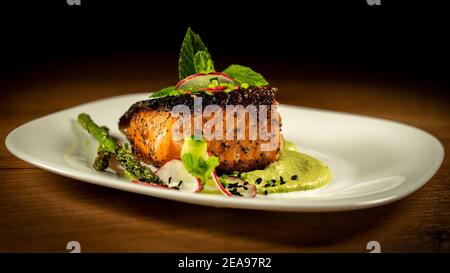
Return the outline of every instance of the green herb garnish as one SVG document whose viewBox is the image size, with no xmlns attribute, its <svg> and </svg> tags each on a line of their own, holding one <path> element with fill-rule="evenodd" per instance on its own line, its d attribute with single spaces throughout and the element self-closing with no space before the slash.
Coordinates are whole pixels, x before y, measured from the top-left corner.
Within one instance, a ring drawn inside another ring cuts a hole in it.
<svg viewBox="0 0 450 273">
<path fill-rule="evenodd" d="M 184 141 L 182 148 L 181 156 L 184 166 L 189 173 L 196 177 L 200 178 L 203 184 L 210 177 L 212 172 L 219 164 L 218 158 L 215 156 L 208 156 L 207 151 L 207 145 L 204 139 L 196 139 L 192 137 L 187 137 Z"/>
<path fill-rule="evenodd" d="M 233 64 L 223 71 L 223 73 L 227 74 L 233 78 L 233 82 L 229 83 L 220 83 L 218 78 L 211 78 L 209 85 L 205 84 L 205 86 L 197 86 L 194 88 L 183 88 L 183 90 L 178 89 L 173 86 L 164 88 L 157 92 L 151 94 L 150 98 L 161 98 L 173 96 L 179 96 L 188 92 L 192 94 L 203 94 L 214 95 L 210 92 L 202 89 L 220 86 L 226 86 L 227 88 L 223 90 L 224 94 L 240 88 L 246 89 L 250 87 L 261 87 L 266 86 L 269 84 L 262 75 L 247 67 L 239 65 Z M 215 72 L 214 63 L 208 50 L 198 34 L 194 33 L 190 28 L 188 28 L 181 47 L 179 58 L 179 79 L 181 80 L 193 74 L 207 74 Z"/>
<path fill-rule="evenodd" d="M 174 87 L 176 86 L 171 86 L 162 89 L 157 92 L 151 94 L 150 97 L 151 98 L 161 98 L 171 96 L 179 96 L 185 93 L 183 90 L 179 90 Z"/>
<path fill-rule="evenodd" d="M 208 51 L 205 45 L 202 41 L 199 35 L 195 33 L 189 28 L 188 28 L 181 47 L 179 58 L 179 80 L 183 79 L 188 76 L 197 73 L 195 63 L 194 63 L 196 52 L 202 51 L 208 53 Z"/>
<path fill-rule="evenodd" d="M 198 51 L 194 56 L 194 63 L 195 71 L 196 73 L 207 74 L 213 72 L 215 72 L 213 62 L 209 53 L 205 51 Z"/>
<path fill-rule="evenodd" d="M 189 173 L 196 177 L 200 178 L 202 182 L 205 182 L 210 176 L 213 170 L 219 165 L 218 158 L 214 156 L 205 159 L 194 154 L 190 153 L 182 155 L 182 159 L 184 166 Z"/>
<path fill-rule="evenodd" d="M 239 84 L 240 86 L 244 88 L 248 88 L 249 86 L 253 86 L 260 87 L 265 86 L 269 84 L 264 78 L 262 75 L 252 70 L 251 68 L 239 65 L 233 64 L 223 71 L 225 73 L 234 78 L 235 82 Z"/>
</svg>

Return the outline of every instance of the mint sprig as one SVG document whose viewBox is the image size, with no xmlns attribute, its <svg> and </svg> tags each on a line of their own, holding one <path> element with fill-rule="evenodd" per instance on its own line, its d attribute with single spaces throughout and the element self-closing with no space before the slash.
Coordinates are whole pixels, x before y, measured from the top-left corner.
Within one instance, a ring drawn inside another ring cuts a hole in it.
<svg viewBox="0 0 450 273">
<path fill-rule="evenodd" d="M 194 63 L 195 71 L 196 73 L 207 74 L 213 72 L 215 72 L 214 67 L 213 60 L 212 62 L 211 56 L 208 52 L 204 51 L 198 51 L 194 56 Z"/>
<path fill-rule="evenodd" d="M 219 164 L 218 158 L 215 156 L 211 156 L 206 159 L 203 157 L 193 153 L 187 153 L 182 155 L 182 161 L 187 171 L 194 176 L 200 178 L 203 184 L 210 176 L 212 172 Z"/>
<path fill-rule="evenodd" d="M 207 149 L 207 143 L 203 138 L 197 139 L 193 136 L 185 138 L 181 151 L 181 158 L 185 168 L 192 175 L 201 179 L 202 183 L 205 183 L 207 179 L 211 176 L 212 171 L 219 165 L 219 159 L 215 156 L 208 156 Z"/>
<path fill-rule="evenodd" d="M 208 53 L 208 51 L 205 45 L 202 41 L 199 35 L 195 33 L 189 28 L 188 28 L 181 47 L 179 58 L 179 78 L 180 80 L 184 78 L 193 74 L 197 73 L 195 63 L 194 63 L 196 52 L 202 51 Z"/>
<path fill-rule="evenodd" d="M 262 87 L 270 84 L 264 79 L 264 77 L 260 74 L 258 73 L 251 69 L 251 68 L 239 65 L 233 64 L 223 71 L 225 73 L 234 78 L 235 82 L 244 88 L 248 88 L 250 86 Z"/>
<path fill-rule="evenodd" d="M 206 90 L 205 89 L 209 87 L 226 86 L 223 91 L 225 93 L 231 92 L 240 88 L 245 89 L 252 87 L 261 87 L 269 85 L 262 75 L 256 72 L 250 68 L 245 66 L 233 64 L 223 71 L 223 73 L 227 74 L 233 78 L 233 82 L 229 83 L 219 83 L 218 78 L 213 78 L 209 85 L 201 86 L 180 90 L 172 86 L 164 88 L 157 92 L 151 94 L 150 98 L 162 98 L 172 96 L 179 96 L 188 93 L 195 95 L 196 94 L 202 94 L 213 95 L 213 93 Z M 180 80 L 194 74 L 208 74 L 215 71 L 214 64 L 208 50 L 198 34 L 194 33 L 190 28 L 188 28 L 181 47 L 179 58 L 179 76 Z"/>
<path fill-rule="evenodd" d="M 213 95 L 213 93 L 206 90 L 196 89 L 177 89 L 173 86 L 171 86 L 162 89 L 156 92 L 152 93 L 149 97 L 153 99 L 157 99 L 174 96 L 180 96 L 184 94 L 190 94 L 194 95 L 205 94 L 211 96 Z"/>
<path fill-rule="evenodd" d="M 157 98 L 161 98 L 171 96 L 179 96 L 185 93 L 184 91 L 176 89 L 175 86 L 169 86 L 151 94 L 150 97 L 155 99 Z"/>
</svg>

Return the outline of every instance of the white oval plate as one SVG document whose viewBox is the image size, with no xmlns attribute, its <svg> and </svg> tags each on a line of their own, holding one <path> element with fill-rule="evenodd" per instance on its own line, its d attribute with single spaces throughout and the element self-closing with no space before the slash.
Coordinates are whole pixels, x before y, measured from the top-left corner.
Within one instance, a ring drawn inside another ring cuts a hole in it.
<svg viewBox="0 0 450 273">
<path fill-rule="evenodd" d="M 302 152 L 312 155 L 328 164 L 334 176 L 333 181 L 327 186 L 317 190 L 291 193 L 275 194 L 249 199 L 197 193 L 188 193 L 145 186 L 128 182 L 110 173 L 104 173 L 93 170 L 91 165 L 98 144 L 76 124 L 75 119 L 79 113 L 86 112 L 99 124 L 109 126 L 111 134 L 125 141 L 117 126 L 118 119 L 134 102 L 148 98 L 148 94 L 133 94 L 100 100 L 61 111 L 32 121 L 13 130 L 6 138 L 6 145 L 10 152 L 19 158 L 40 168 L 65 176 L 95 184 L 156 197 L 208 206 L 266 210 L 293 211 L 334 211 L 366 208 L 389 203 L 404 197 L 420 188 L 435 174 L 443 160 L 444 150 L 440 142 L 430 134 L 419 129 L 395 122 L 374 118 L 342 113 L 281 105 L 280 110 L 283 120 L 283 133 L 286 139 L 294 142 Z"/>
</svg>

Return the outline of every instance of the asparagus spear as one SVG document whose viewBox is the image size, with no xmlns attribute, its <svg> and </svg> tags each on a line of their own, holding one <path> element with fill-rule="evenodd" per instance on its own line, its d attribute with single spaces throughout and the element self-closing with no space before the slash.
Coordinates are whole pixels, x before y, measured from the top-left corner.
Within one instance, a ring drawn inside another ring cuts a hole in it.
<svg viewBox="0 0 450 273">
<path fill-rule="evenodd" d="M 97 150 L 97 155 L 94 161 L 93 166 L 94 169 L 99 171 L 103 171 L 108 168 L 109 164 L 109 160 L 110 160 L 112 155 L 114 155 L 110 152 Z"/>
<path fill-rule="evenodd" d="M 108 128 L 103 126 L 101 127 L 96 124 L 87 114 L 83 113 L 78 115 L 78 123 L 84 128 L 100 143 L 99 147 L 97 151 L 97 155 L 93 167 L 97 170 L 103 171 L 108 167 L 111 156 L 115 156 L 116 159 L 127 172 L 141 181 L 157 184 L 161 184 L 161 182 L 157 176 L 153 173 L 151 169 L 141 164 L 138 159 L 133 156 L 128 150 L 121 145 L 115 142 L 108 132 Z"/>
</svg>

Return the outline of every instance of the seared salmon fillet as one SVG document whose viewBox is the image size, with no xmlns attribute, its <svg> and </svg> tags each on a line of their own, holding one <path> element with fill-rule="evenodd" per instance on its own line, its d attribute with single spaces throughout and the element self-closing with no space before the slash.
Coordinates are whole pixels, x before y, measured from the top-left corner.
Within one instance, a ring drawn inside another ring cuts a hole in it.
<svg viewBox="0 0 450 273">
<path fill-rule="evenodd" d="M 219 158 L 219 165 L 216 170 L 222 173 L 228 173 L 234 171 L 242 172 L 265 168 L 270 163 L 278 159 L 282 138 L 280 133 L 281 127 L 281 121 L 277 111 L 275 116 L 270 110 L 260 113 L 259 106 L 277 107 L 278 103 L 275 98 L 276 87 L 263 87 L 236 90 L 228 93 L 216 92 L 211 95 L 204 94 L 198 95 L 185 94 L 180 96 L 153 99 L 137 102 L 120 118 L 119 127 L 130 142 L 134 153 L 145 162 L 159 167 L 171 159 L 180 158 L 181 148 L 184 140 L 173 136 L 173 130 L 181 117 L 170 112 L 175 105 L 186 105 L 191 110 L 190 115 L 194 114 L 194 98 L 202 97 L 202 111 L 209 105 L 218 105 L 223 111 L 223 116 L 217 118 L 220 122 L 220 126 L 212 128 L 216 136 L 220 135 L 223 138 L 205 138 L 209 152 Z M 258 122 L 250 124 L 248 114 L 244 113 L 245 118 L 244 133 L 238 138 L 241 129 L 238 125 L 238 115 L 228 116 L 225 112 L 227 106 L 241 105 L 245 107 L 251 105 L 256 105 Z M 250 126 L 264 127 L 271 135 L 270 140 L 259 137 L 250 137 Z M 201 127 L 205 126 L 215 115 L 211 117 L 204 115 L 201 121 Z M 233 122 L 235 126 L 233 132 L 227 131 L 227 122 Z M 265 116 L 268 122 L 262 124 L 258 121 Z M 192 133 L 195 129 L 193 118 L 191 118 Z"/>
</svg>

